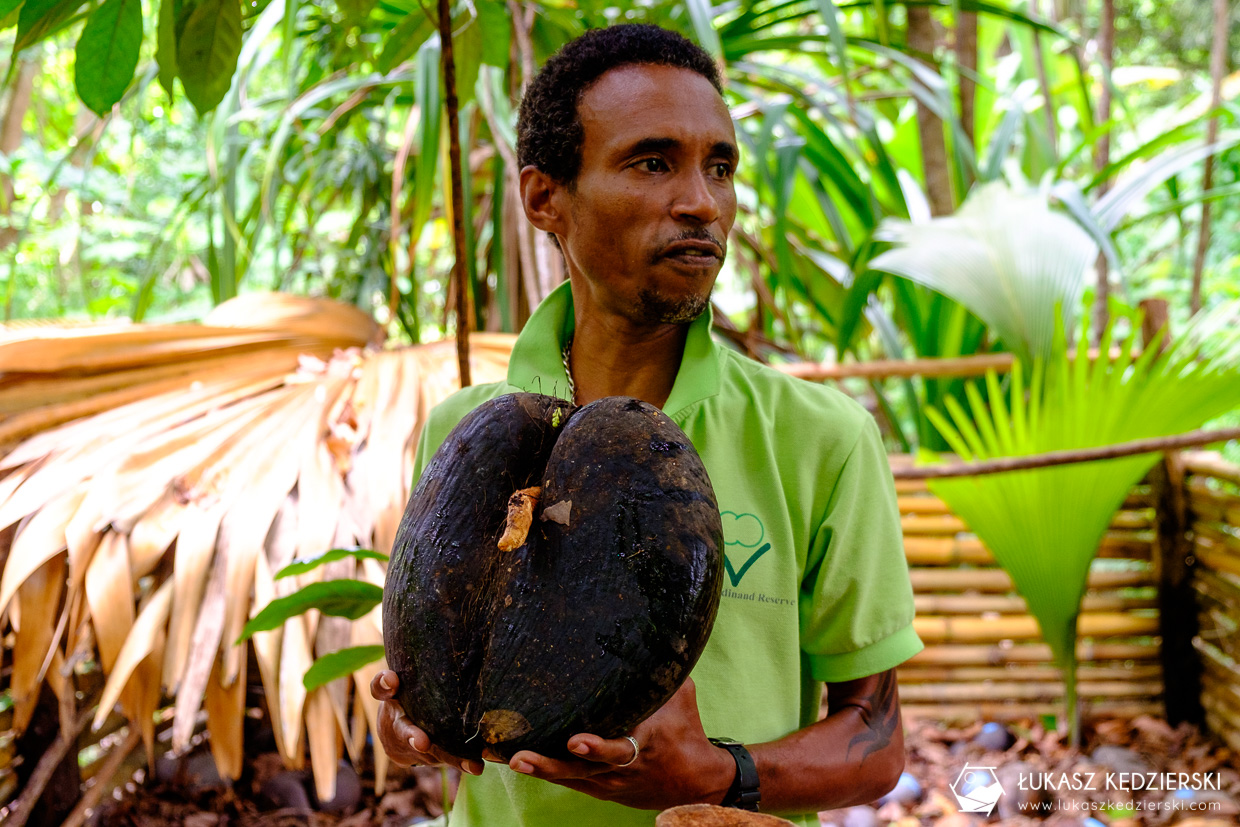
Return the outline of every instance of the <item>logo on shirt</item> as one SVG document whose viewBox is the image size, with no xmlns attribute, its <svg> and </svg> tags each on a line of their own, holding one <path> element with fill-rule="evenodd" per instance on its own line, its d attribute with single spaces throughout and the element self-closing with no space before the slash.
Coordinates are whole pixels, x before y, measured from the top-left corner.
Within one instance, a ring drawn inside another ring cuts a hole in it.
<svg viewBox="0 0 1240 827">
<path fill-rule="evenodd" d="M 724 558 L 725 570 L 732 587 L 736 589 L 751 568 L 771 547 L 771 543 L 764 543 L 765 529 L 759 518 L 755 514 L 724 511 L 721 513 L 726 547 Z"/>
</svg>

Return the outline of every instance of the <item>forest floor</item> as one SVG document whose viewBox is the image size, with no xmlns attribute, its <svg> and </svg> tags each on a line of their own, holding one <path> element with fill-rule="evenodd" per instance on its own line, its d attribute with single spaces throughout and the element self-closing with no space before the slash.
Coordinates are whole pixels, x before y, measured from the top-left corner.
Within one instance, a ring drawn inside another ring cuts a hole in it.
<svg viewBox="0 0 1240 827">
<path fill-rule="evenodd" d="M 1187 725 L 1172 729 L 1163 719 L 1142 717 L 1134 719 L 1103 718 L 1086 723 L 1083 748 L 1073 749 L 1062 734 L 1033 721 L 951 727 L 932 720 L 906 719 L 906 774 L 882 803 L 821 813 L 823 827 L 980 827 L 991 824 L 1057 827 L 1165 827 L 1218 827 L 1240 824 L 1240 756 Z M 240 780 L 230 785 L 220 784 L 206 750 L 174 762 L 164 760 L 151 780 L 130 781 L 96 810 L 87 824 L 144 827 L 401 827 L 423 823 L 442 813 L 444 775 L 439 769 L 392 770 L 385 794 L 376 797 L 371 766 L 358 774 L 343 762 L 337 800 L 324 807 L 316 804 L 308 774 L 285 771 L 274 752 L 256 755 Z M 956 792 L 974 795 L 996 777 L 1002 790 L 990 815 L 963 812 Z M 1151 779 L 1159 789 L 1134 791 L 1107 787 L 1150 787 Z"/>
</svg>

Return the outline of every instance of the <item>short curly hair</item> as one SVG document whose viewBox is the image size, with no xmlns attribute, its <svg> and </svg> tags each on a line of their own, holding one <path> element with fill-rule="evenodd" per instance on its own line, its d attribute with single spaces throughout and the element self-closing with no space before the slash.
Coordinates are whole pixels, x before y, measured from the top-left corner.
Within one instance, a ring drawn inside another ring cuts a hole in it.
<svg viewBox="0 0 1240 827">
<path fill-rule="evenodd" d="M 722 96 L 723 90 L 717 65 L 704 50 L 678 33 L 651 24 L 623 24 L 588 31 L 562 48 L 549 59 L 530 84 L 521 103 L 517 127 L 519 167 L 532 165 L 559 182 L 572 184 L 580 170 L 583 133 L 578 107 L 581 97 L 606 71 L 623 66 L 638 64 L 664 65 L 688 69 L 705 77 Z"/>
</svg>

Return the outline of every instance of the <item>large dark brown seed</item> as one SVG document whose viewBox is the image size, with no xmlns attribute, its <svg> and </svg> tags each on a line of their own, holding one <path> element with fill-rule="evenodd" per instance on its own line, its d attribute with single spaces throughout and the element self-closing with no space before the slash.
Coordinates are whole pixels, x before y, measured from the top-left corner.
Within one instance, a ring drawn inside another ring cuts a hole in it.
<svg viewBox="0 0 1240 827">
<path fill-rule="evenodd" d="M 564 402 L 535 394 L 514 394 L 490 401 L 462 420 L 430 462 L 409 503 L 397 535 L 384 595 L 385 647 L 389 664 L 401 678 L 400 700 L 407 714 L 438 745 L 459 757 L 478 757 L 487 746 L 506 756 L 524 748 L 563 757 L 568 736 L 581 731 L 612 738 L 625 733 L 663 704 L 682 683 L 704 648 L 718 605 L 722 580 L 722 534 L 719 511 L 706 472 L 684 433 L 655 407 L 633 399 L 613 397 L 570 411 Z M 497 549 L 513 492 L 540 485 L 534 520 L 523 545 L 506 552 Z"/>
</svg>

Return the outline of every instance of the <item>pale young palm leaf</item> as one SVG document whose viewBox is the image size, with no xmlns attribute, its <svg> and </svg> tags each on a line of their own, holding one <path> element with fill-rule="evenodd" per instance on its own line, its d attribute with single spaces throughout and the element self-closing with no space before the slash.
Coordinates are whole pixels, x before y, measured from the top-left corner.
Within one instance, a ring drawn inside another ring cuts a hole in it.
<svg viewBox="0 0 1240 827">
<path fill-rule="evenodd" d="M 880 227 L 875 237 L 898 245 L 872 260 L 870 267 L 906 278 L 942 293 L 967 307 L 994 330 L 1003 343 L 1027 361 L 1036 356 L 1045 357 L 1051 350 L 1058 308 L 1077 308 L 1087 273 L 1097 254 L 1097 246 L 1073 220 L 1049 209 L 1041 195 L 1016 193 L 999 181 L 977 187 L 955 214 L 917 224 L 887 219 Z"/>
</svg>

